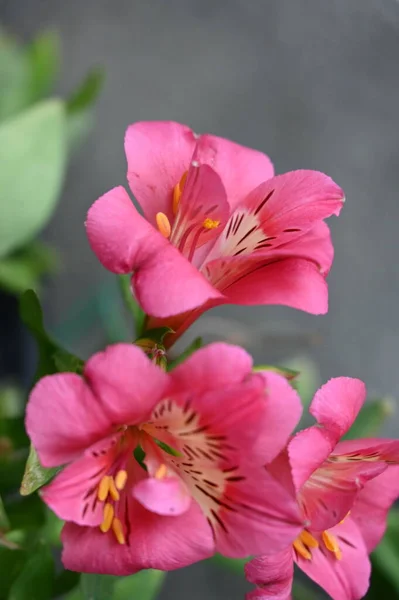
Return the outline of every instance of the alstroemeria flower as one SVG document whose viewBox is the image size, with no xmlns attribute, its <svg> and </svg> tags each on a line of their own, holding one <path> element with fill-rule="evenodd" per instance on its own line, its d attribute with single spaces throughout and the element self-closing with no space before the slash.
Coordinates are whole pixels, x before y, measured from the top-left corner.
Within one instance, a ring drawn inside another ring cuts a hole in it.
<svg viewBox="0 0 399 600">
<path fill-rule="evenodd" d="M 248 595 L 248 600 L 289 599 L 291 595 L 294 562 L 335 600 L 358 600 L 364 596 L 369 586 L 370 565 L 368 555 L 379 542 L 384 532 L 387 511 L 399 495 L 399 467 L 393 465 L 399 464 L 399 440 L 369 439 L 338 442 L 353 423 L 365 399 L 366 391 L 364 384 L 359 380 L 348 378 L 331 379 L 316 394 L 310 409 L 318 424 L 298 433 L 288 444 L 288 449 L 281 454 L 269 469 L 296 496 L 303 515 L 307 522 L 306 526 L 290 548 L 272 557 L 259 557 L 246 566 L 247 578 L 261 587 Z"/>
<path fill-rule="evenodd" d="M 332 264 L 333 252 L 328 226 L 322 221 L 333 214 L 339 214 L 344 198 L 342 190 L 327 176 L 317 171 L 300 170 L 273 177 L 273 168 L 267 156 L 224 139 L 209 135 L 196 136 L 188 127 L 172 122 L 141 122 L 128 127 L 125 142 L 130 187 L 144 213 L 144 217 L 138 213 L 124 188 L 118 186 L 103 196 L 90 208 L 86 224 L 88 237 L 92 248 L 104 266 L 115 273 L 132 273 L 132 288 L 145 313 L 158 318 L 180 315 L 171 322 L 178 335 L 207 308 L 225 303 L 249 305 L 282 304 L 316 314 L 326 313 L 328 305 L 328 293 L 325 279 Z M 160 325 L 152 319 L 150 326 Z"/>
<path fill-rule="evenodd" d="M 150 361 L 140 348 L 120 343 L 95 355 L 87 362 L 82 377 L 69 373 L 48 376 L 39 381 L 31 393 L 27 408 L 26 427 L 42 464 L 47 467 L 68 464 L 41 493 L 44 500 L 59 517 L 67 522 L 63 531 L 63 561 L 66 568 L 86 572 L 126 574 L 145 568 L 171 570 L 211 556 L 216 551 L 234 558 L 281 550 L 298 535 L 303 525 L 294 498 L 263 467 L 282 450 L 301 413 L 300 399 L 283 377 L 273 373 L 252 373 L 252 363 L 248 354 L 240 348 L 223 344 L 214 344 L 200 350 L 171 372 L 166 373 Z"/>
</svg>

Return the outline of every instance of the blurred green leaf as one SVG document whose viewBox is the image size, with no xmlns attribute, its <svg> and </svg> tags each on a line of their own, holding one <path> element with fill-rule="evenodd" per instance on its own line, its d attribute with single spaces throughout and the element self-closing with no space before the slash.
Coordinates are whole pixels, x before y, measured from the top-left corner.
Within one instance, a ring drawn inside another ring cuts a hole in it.
<svg viewBox="0 0 399 600">
<path fill-rule="evenodd" d="M 169 327 L 160 327 L 144 331 L 141 337 L 134 342 L 136 343 L 142 340 L 151 340 L 158 344 L 162 344 L 162 343 L 166 335 L 175 332 Z"/>
<path fill-rule="evenodd" d="M 81 592 L 84 600 L 111 600 L 113 596 L 113 591 L 116 580 L 115 577 L 107 575 L 99 575 L 82 573 L 80 581 Z"/>
<path fill-rule="evenodd" d="M 196 337 L 191 343 L 181 354 L 172 360 L 168 364 L 168 372 L 174 368 L 183 362 L 203 345 L 203 341 L 201 337 Z"/>
<path fill-rule="evenodd" d="M 0 534 L 5 532 L 6 531 L 10 528 L 10 523 L 6 513 L 4 505 L 1 496 L 0 497 Z"/>
<path fill-rule="evenodd" d="M 2 217 L 0 221 L 0 257 L 30 241 L 44 226 L 51 216 L 60 192 L 64 177 L 66 162 L 65 121 L 64 106 L 59 100 L 44 101 L 0 125 L 0 210 Z"/>
<path fill-rule="evenodd" d="M 0 585 L 0 599 L 5 600 L 9 598 L 8 593 L 15 579 L 17 578 L 21 571 L 27 558 L 27 554 L 24 550 L 16 549 L 11 549 L 0 546 L 0 564 L 1 568 Z"/>
<path fill-rule="evenodd" d="M 293 586 L 293 600 L 319 600 L 319 594 L 320 593 L 316 592 L 307 585 L 299 581 L 294 581 Z"/>
<path fill-rule="evenodd" d="M 395 403 L 389 398 L 383 398 L 381 399 L 371 400 L 365 403 L 355 421 L 350 429 L 343 439 L 355 439 L 367 437 L 373 437 L 379 434 L 379 432 L 387 418 L 391 416 L 395 411 Z"/>
<path fill-rule="evenodd" d="M 134 575 L 117 579 L 114 589 L 112 600 L 153 600 L 158 594 L 164 581 L 166 574 L 165 572 L 154 570 L 145 570 Z"/>
<path fill-rule="evenodd" d="M 91 130 L 93 125 L 93 115 L 92 108 L 98 96 L 103 84 L 104 77 L 104 73 L 102 69 L 98 68 L 91 70 L 77 90 L 72 95 L 66 104 L 67 112 L 67 120 L 68 124 L 67 133 L 69 154 L 73 152 L 79 147 L 81 142 L 88 134 Z"/>
<path fill-rule="evenodd" d="M 15 39 L 0 31 L 0 121 L 13 116 L 29 106 L 30 101 L 30 66 L 24 49 L 19 45 Z"/>
<path fill-rule="evenodd" d="M 142 336 L 145 318 L 146 316 L 143 310 L 142 310 L 133 296 L 131 289 L 131 274 L 125 275 L 119 275 L 118 278 L 119 285 L 123 301 L 129 313 L 132 315 L 135 327 L 135 333 L 137 338 Z"/>
<path fill-rule="evenodd" d="M 236 559 L 228 558 L 217 553 L 213 558 L 209 559 L 220 567 L 226 568 L 244 577 L 244 568 L 245 564 L 247 564 L 250 559 L 249 558 L 241 559 Z"/>
<path fill-rule="evenodd" d="M 298 392 L 301 398 L 303 406 L 307 410 L 320 383 L 320 374 L 314 362 L 306 356 L 299 356 L 286 362 L 286 367 L 289 369 L 298 373 L 292 384 Z"/>
<path fill-rule="evenodd" d="M 398 567 L 399 563 L 399 509 L 394 509 L 389 513 L 388 520 L 388 524 L 386 532 L 382 540 L 372 555 L 373 561 L 384 576 L 396 590 L 396 591 L 399 596 L 399 571 Z"/>
<path fill-rule="evenodd" d="M 75 587 L 79 585 L 80 575 L 79 573 L 66 570 L 62 570 L 56 577 L 54 585 L 54 597 L 57 598 L 60 596 L 72 591 Z"/>
<path fill-rule="evenodd" d="M 29 64 L 30 76 L 30 84 L 29 88 L 30 94 L 30 102 L 33 103 L 47 96 L 52 90 L 59 70 L 60 62 L 60 50 L 59 39 L 56 33 L 48 31 L 38 34 L 27 49 L 27 56 Z"/>
<path fill-rule="evenodd" d="M 15 530 L 19 529 L 24 530 L 36 530 L 44 525 L 46 516 L 46 510 L 45 506 L 38 495 L 32 495 L 28 497 L 7 498 L 6 507 L 7 513 L 10 523 L 12 529 Z"/>
<path fill-rule="evenodd" d="M 81 374 L 83 373 L 84 365 L 84 361 L 81 359 L 64 350 L 57 350 L 53 355 L 54 363 L 58 372 L 69 372 Z"/>
<path fill-rule="evenodd" d="M 29 439 L 26 433 L 24 423 L 24 417 L 20 417 L 6 418 L 0 418 L 0 439 L 9 441 L 10 448 L 15 449 L 21 448 L 29 446 Z M 0 456 L 1 454 L 1 448 L 0 450 Z"/>
<path fill-rule="evenodd" d="M 42 537 L 45 539 L 47 543 L 51 545 L 56 547 L 61 546 L 60 534 L 64 523 L 49 509 L 45 506 L 45 522 L 41 532 Z M 36 494 L 29 497 L 38 497 Z"/>
<path fill-rule="evenodd" d="M 20 489 L 20 493 L 23 497 L 31 494 L 44 485 L 49 481 L 59 472 L 60 468 L 45 468 L 41 465 L 35 449 L 31 446 L 28 458 L 22 480 Z"/>
<path fill-rule="evenodd" d="M 24 411 L 24 395 L 22 390 L 16 386 L 12 385 L 5 385 L 0 388 L 0 418 L 11 418 L 20 416 Z"/>
<path fill-rule="evenodd" d="M 56 255 L 53 249 L 38 241 L 34 241 L 20 249 L 7 256 L 0 258 L 0 287 L 11 293 L 18 294 L 23 293 L 26 289 L 33 288 L 39 292 L 41 285 L 41 279 L 45 274 L 53 272 L 56 266 Z"/>
<path fill-rule="evenodd" d="M 54 562 L 50 551 L 48 547 L 41 542 L 31 554 L 28 560 L 14 582 L 10 590 L 8 600 L 50 600 L 52 596 L 55 577 L 55 573 Z"/>
</svg>

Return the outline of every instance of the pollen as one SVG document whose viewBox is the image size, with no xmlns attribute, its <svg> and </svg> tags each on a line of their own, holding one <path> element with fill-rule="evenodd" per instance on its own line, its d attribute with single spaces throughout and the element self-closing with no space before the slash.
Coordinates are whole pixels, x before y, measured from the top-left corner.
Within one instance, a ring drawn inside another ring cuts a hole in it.
<svg viewBox="0 0 399 600">
<path fill-rule="evenodd" d="M 177 213 L 181 197 L 187 177 L 187 172 L 186 170 L 181 178 L 179 183 L 174 187 L 173 194 L 173 205 L 172 203 L 173 214 L 176 215 Z"/>
<path fill-rule="evenodd" d="M 310 534 L 307 530 L 303 530 L 300 537 L 304 544 L 309 548 L 315 548 L 319 547 L 319 545 L 318 541 L 314 538 L 312 534 Z"/>
<path fill-rule="evenodd" d="M 156 223 L 158 228 L 160 232 L 165 238 L 169 238 L 171 233 L 171 226 L 168 218 L 164 213 L 160 212 L 159 211 L 156 215 Z"/>
<path fill-rule="evenodd" d="M 299 537 L 293 542 L 293 546 L 294 548 L 300 556 L 307 560 L 311 560 L 312 556 L 310 552 L 301 539 L 301 536 L 297 536 Z"/>
<path fill-rule="evenodd" d="M 110 487 L 110 483 L 111 477 L 108 476 L 104 476 L 101 480 L 98 488 L 97 497 L 98 495 L 98 500 L 103 501 L 101 502 L 105 501 L 108 495 Z"/>
<path fill-rule="evenodd" d="M 127 481 L 128 475 L 127 471 L 123 470 L 121 470 L 116 474 L 115 479 L 115 483 L 117 490 L 123 490 L 125 486 Z"/>
<path fill-rule="evenodd" d="M 155 473 L 155 477 L 156 479 L 160 479 L 164 478 L 167 472 L 167 468 L 165 464 L 161 464 Z"/>
<path fill-rule="evenodd" d="M 111 503 L 106 503 L 104 507 L 103 517 L 103 521 L 100 526 L 101 532 L 105 533 L 109 531 L 113 522 L 114 514 L 114 509 Z"/>
<path fill-rule="evenodd" d="M 123 545 L 126 543 L 122 524 L 119 518 L 114 518 L 112 522 L 112 529 L 119 544 Z"/>
<path fill-rule="evenodd" d="M 322 532 L 322 538 L 325 545 L 327 549 L 333 553 L 338 560 L 341 560 L 342 556 L 342 553 L 339 547 L 336 537 L 327 531 Z"/>
<path fill-rule="evenodd" d="M 120 495 L 117 489 L 113 478 L 111 476 L 110 479 L 109 493 L 112 499 L 112 500 L 117 501 L 120 499 Z"/>
<path fill-rule="evenodd" d="M 209 218 L 206 218 L 203 222 L 203 224 L 202 224 L 204 228 L 209 230 L 217 228 L 220 224 L 220 220 L 213 220 Z"/>
</svg>

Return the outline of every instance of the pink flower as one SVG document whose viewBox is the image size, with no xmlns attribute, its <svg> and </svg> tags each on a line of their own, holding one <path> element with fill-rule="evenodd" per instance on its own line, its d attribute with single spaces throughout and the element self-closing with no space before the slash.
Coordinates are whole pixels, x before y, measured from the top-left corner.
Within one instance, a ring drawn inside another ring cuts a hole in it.
<svg viewBox="0 0 399 600">
<path fill-rule="evenodd" d="M 225 303 L 249 305 L 260 304 L 283 304 L 315 314 L 327 313 L 328 293 L 325 279 L 332 264 L 333 252 L 329 230 L 322 220 L 334 214 L 339 214 L 344 199 L 342 190 L 327 176 L 315 171 L 300 170 L 273 177 L 273 168 L 267 156 L 224 139 L 209 135 L 196 136 L 188 127 L 172 122 L 141 122 L 128 127 L 125 142 L 130 187 L 144 213 L 144 218 L 138 213 L 124 188 L 118 187 L 105 194 L 90 208 L 86 224 L 88 237 L 92 248 L 104 266 L 116 274 L 133 272 L 132 285 L 135 294 L 145 313 L 162 319 L 178 315 L 172 322 L 178 335 L 207 308 Z M 149 326 L 160 326 L 158 321 L 151 319 Z"/>
<path fill-rule="evenodd" d="M 387 513 L 392 504 L 399 496 L 399 467 L 394 465 L 399 463 L 399 440 L 369 439 L 338 442 L 353 423 L 365 399 L 366 391 L 364 384 L 359 380 L 344 377 L 331 380 L 316 393 L 310 409 L 318 424 L 297 434 L 288 445 L 288 449 L 275 460 L 270 469 L 296 496 L 303 515 L 308 523 L 291 547 L 275 555 L 256 558 L 246 566 L 247 578 L 260 587 L 248 595 L 248 600 L 265 600 L 270 598 L 285 600 L 291 598 L 294 562 L 335 600 L 359 600 L 367 592 L 370 572 L 369 554 L 379 542 L 384 533 Z"/>
<path fill-rule="evenodd" d="M 70 570 L 124 575 L 145 568 L 171 570 L 211 556 L 217 551 L 234 558 L 281 550 L 297 536 L 303 526 L 295 500 L 264 468 L 283 448 L 301 413 L 299 398 L 284 378 L 273 373 L 252 373 L 251 357 L 240 348 L 223 344 L 213 344 L 197 352 L 170 373 L 166 373 L 150 361 L 140 349 L 132 345 L 119 344 L 95 355 L 86 363 L 83 378 L 71 372 L 44 377 L 32 390 L 27 409 L 26 428 L 44 467 L 68 464 L 42 492 L 43 499 L 58 516 L 67 522 L 63 531 L 63 563 Z"/>
</svg>

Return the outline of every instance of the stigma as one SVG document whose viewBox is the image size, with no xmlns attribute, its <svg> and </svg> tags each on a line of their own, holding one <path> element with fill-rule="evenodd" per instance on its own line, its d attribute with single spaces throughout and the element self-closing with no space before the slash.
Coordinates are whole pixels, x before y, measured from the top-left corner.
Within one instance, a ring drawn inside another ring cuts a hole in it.
<svg viewBox="0 0 399 600">
<path fill-rule="evenodd" d="M 104 503 L 103 510 L 103 519 L 100 528 L 101 532 L 108 533 L 111 529 L 118 543 L 122 545 L 126 543 L 123 529 L 123 525 L 120 519 L 116 516 L 118 512 L 118 503 L 120 499 L 120 493 L 125 487 L 128 477 L 127 471 L 123 470 L 119 470 L 114 477 L 110 475 L 105 475 L 100 482 L 97 491 L 97 496 L 98 500 Z"/>
<path fill-rule="evenodd" d="M 220 222 L 219 220 L 215 220 L 208 218 L 206 218 L 203 222 L 202 227 L 209 230 L 217 228 L 220 224 Z"/>
</svg>

